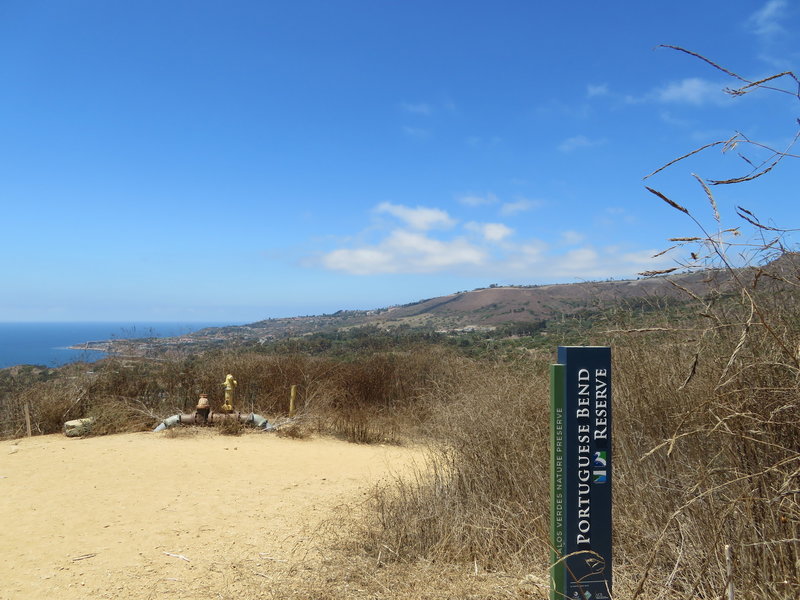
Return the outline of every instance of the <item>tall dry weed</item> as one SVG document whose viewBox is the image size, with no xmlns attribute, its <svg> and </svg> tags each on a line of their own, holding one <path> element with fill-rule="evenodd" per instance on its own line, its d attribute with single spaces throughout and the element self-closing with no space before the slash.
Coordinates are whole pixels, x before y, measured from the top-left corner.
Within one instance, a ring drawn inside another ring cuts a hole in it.
<svg viewBox="0 0 800 600">
<path fill-rule="evenodd" d="M 540 362 L 528 360 L 513 363 L 494 363 L 461 358 L 458 377 L 439 380 L 422 399 L 430 415 L 427 431 L 432 443 L 427 464 L 412 477 L 398 480 L 392 489 L 375 490 L 376 518 L 368 532 L 368 546 L 388 556 L 474 562 L 484 568 L 501 568 L 513 565 L 542 563 L 546 556 L 548 523 L 548 392 Z"/>
<path fill-rule="evenodd" d="M 664 323 L 660 333 L 638 329 L 613 337 L 627 366 L 618 370 L 617 430 L 640 432 L 640 438 L 616 438 L 628 447 L 617 453 L 617 497 L 632 498 L 637 494 L 644 506 L 618 502 L 617 536 L 627 541 L 639 538 L 640 553 L 627 555 L 636 577 L 627 581 L 631 597 L 677 598 L 722 597 L 733 583 L 738 598 L 800 598 L 800 323 L 800 257 L 786 248 L 787 231 L 761 222 L 754 213 L 740 206 L 735 207 L 741 226 L 725 227 L 713 188 L 757 180 L 790 156 L 789 149 L 777 150 L 736 133 L 731 139 L 708 144 L 667 163 L 648 177 L 717 145 L 726 152 L 738 147 L 758 153 L 746 160 L 751 169 L 742 176 L 710 181 L 695 175 L 710 210 L 702 214 L 652 188 L 648 190 L 693 221 L 694 234 L 671 238 L 675 248 L 686 252 L 680 266 L 713 274 L 720 285 L 704 298 L 692 294 L 695 315 L 684 315 L 682 323 Z M 791 71 L 753 82 L 691 51 L 670 47 L 700 59 L 737 80 L 738 87 L 727 92 L 736 96 L 762 89 L 782 91 L 800 101 L 798 90 L 773 88 L 780 79 L 798 81 Z M 729 577 L 725 546 L 732 550 L 733 576 Z"/>
</svg>

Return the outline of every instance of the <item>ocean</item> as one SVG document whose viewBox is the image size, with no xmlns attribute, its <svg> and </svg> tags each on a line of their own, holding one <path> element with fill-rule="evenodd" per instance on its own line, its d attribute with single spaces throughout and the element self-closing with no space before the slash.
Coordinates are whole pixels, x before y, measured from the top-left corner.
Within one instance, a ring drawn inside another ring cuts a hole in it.
<svg viewBox="0 0 800 600">
<path fill-rule="evenodd" d="M 86 342 L 122 338 L 170 337 L 182 335 L 208 327 L 230 325 L 230 323 L 174 323 L 168 322 L 146 323 L 94 323 L 0 323 L 0 369 L 22 364 L 32 364 L 54 367 L 78 361 L 92 362 L 104 357 L 105 353 L 96 351 L 70 350 L 68 346 Z"/>
</svg>

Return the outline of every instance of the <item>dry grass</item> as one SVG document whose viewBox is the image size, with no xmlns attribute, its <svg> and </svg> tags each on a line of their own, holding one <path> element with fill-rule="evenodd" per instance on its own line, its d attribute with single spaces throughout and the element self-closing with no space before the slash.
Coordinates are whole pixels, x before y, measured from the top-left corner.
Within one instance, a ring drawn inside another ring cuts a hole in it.
<svg viewBox="0 0 800 600">
<path fill-rule="evenodd" d="M 541 567 L 546 557 L 548 521 L 548 452 L 547 385 L 543 375 L 544 361 L 526 360 L 510 364 L 483 364 L 479 367 L 465 360 L 460 377 L 433 387 L 426 399 L 431 411 L 427 434 L 437 441 L 431 446 L 428 464 L 419 470 L 415 478 L 398 480 L 393 490 L 379 489 L 374 493 L 376 519 L 366 526 L 366 548 L 408 560 L 442 560 L 475 563 L 490 569 L 525 569 Z"/>
<path fill-rule="evenodd" d="M 544 598 L 546 588 L 541 580 L 532 578 L 526 579 L 502 573 L 475 572 L 471 565 L 438 564 L 427 561 L 388 563 L 379 562 L 370 556 L 351 556 L 345 561 L 335 558 L 313 562 L 304 568 L 285 571 L 277 574 L 273 572 L 269 590 L 266 594 L 236 596 L 242 598 L 272 598 L 277 599 L 362 600 L 496 600 L 512 598 Z"/>
<path fill-rule="evenodd" d="M 178 582 L 159 582 L 153 592 L 176 598 L 219 598 L 245 600 L 504 600 L 511 598 L 524 598 L 540 600 L 546 597 L 546 582 L 538 577 L 476 571 L 472 565 L 441 564 L 424 561 L 397 563 L 376 562 L 374 558 L 362 555 L 348 555 L 344 558 L 339 550 L 329 547 L 327 557 L 322 555 L 306 556 L 300 564 L 238 559 L 223 561 L 204 576 Z"/>
</svg>

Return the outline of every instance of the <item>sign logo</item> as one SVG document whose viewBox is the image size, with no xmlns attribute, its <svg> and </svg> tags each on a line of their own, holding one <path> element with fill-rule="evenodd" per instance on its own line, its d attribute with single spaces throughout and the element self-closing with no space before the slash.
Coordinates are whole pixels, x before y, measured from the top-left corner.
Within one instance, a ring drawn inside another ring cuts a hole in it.
<svg viewBox="0 0 800 600">
<path fill-rule="evenodd" d="M 607 464 L 606 451 L 597 451 L 594 453 L 593 470 L 593 483 L 603 484 L 607 482 L 607 473 L 606 468 Z"/>
</svg>

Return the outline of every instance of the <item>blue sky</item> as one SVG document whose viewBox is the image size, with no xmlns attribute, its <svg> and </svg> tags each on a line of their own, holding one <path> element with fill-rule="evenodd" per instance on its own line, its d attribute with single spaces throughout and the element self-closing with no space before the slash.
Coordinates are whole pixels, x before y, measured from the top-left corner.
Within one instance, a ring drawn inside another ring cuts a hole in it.
<svg viewBox="0 0 800 600">
<path fill-rule="evenodd" d="M 764 91 L 733 99 L 721 91 L 737 82 L 697 59 L 655 46 L 666 43 L 691 49 L 750 79 L 800 67 L 800 5 L 788 0 L 678 2 L 460 2 L 353 0 L 249 2 L 142 0 L 136 2 L 4 0 L 0 4 L 0 194 L 3 233 L 0 237 L 0 321 L 172 320 L 248 322 L 266 318 L 388 306 L 492 284 L 532 284 L 630 277 L 645 269 L 671 266 L 676 256 L 651 257 L 673 236 L 697 234 L 691 221 L 644 190 L 643 176 L 682 153 L 740 131 L 761 142 L 785 148 L 797 130 L 798 99 Z M 779 169 L 753 183 L 714 189 L 725 226 L 739 225 L 732 208 L 737 204 L 780 226 L 797 227 L 796 160 L 786 160 Z M 715 180 L 748 172 L 740 157 L 714 149 L 647 180 L 715 228 L 705 196 L 691 173 Z M 755 161 L 759 152 L 741 149 Z"/>
</svg>

